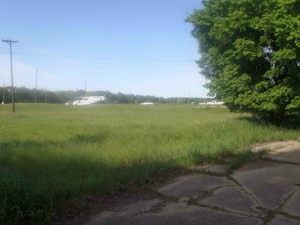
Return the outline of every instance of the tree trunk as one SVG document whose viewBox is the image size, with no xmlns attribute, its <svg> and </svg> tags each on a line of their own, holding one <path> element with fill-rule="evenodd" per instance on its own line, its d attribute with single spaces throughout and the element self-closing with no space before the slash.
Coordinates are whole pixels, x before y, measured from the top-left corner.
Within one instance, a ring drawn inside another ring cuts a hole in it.
<svg viewBox="0 0 300 225">
<path fill-rule="evenodd" d="M 271 122 L 276 125 L 281 125 L 283 123 L 285 116 L 285 111 L 278 111 L 270 113 L 270 117 L 269 118 L 270 122 Z"/>
</svg>

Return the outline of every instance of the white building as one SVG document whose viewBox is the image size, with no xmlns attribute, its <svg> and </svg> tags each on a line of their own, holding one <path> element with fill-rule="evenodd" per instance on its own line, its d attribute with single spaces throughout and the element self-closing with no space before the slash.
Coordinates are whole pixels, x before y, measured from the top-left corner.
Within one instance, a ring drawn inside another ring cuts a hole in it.
<svg viewBox="0 0 300 225">
<path fill-rule="evenodd" d="M 79 97 L 75 98 L 73 102 L 68 102 L 64 104 L 71 105 L 87 105 L 99 103 L 107 101 L 106 100 L 106 96 L 87 96 L 85 97 Z"/>
</svg>

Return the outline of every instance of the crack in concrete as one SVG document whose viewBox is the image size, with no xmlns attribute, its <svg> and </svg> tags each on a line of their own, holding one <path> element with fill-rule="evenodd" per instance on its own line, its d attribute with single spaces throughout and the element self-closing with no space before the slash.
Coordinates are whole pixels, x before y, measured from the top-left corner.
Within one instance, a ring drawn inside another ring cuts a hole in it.
<svg viewBox="0 0 300 225">
<path fill-rule="evenodd" d="M 263 225 L 267 225 L 271 223 L 274 218 L 278 215 L 281 215 L 294 220 L 300 221 L 300 216 L 294 216 L 282 211 L 282 209 L 287 202 L 292 198 L 296 191 L 294 191 L 288 195 L 276 209 L 272 210 L 262 207 L 260 201 L 256 198 L 254 194 L 250 193 L 240 182 L 230 175 L 225 175 L 208 173 L 203 171 L 199 173 L 205 174 L 209 174 L 211 176 L 224 177 L 235 183 L 232 185 L 224 185 L 218 186 L 207 191 L 199 191 L 199 196 L 195 198 L 192 197 L 187 200 L 183 200 L 189 205 L 193 205 L 199 207 L 205 208 L 216 211 L 228 213 L 241 216 L 254 218 L 259 219 L 263 221 Z M 227 187 L 240 187 L 244 194 L 254 201 L 257 206 L 255 208 L 262 214 L 257 216 L 246 214 L 247 213 L 232 211 L 232 210 L 217 206 L 210 206 L 206 204 L 201 203 L 201 201 L 209 197 L 214 196 L 215 191 Z M 167 196 L 158 192 L 157 192 L 166 199 L 167 199 L 167 203 L 164 204 L 166 205 L 169 202 L 180 202 L 180 198 L 176 197 Z M 289 164 L 294 165 L 299 165 L 298 163 L 288 162 L 276 160 L 269 158 L 263 160 L 269 161 L 273 161 L 277 163 Z"/>
<path fill-rule="evenodd" d="M 259 207 L 263 208 L 261 204 L 258 199 L 256 199 L 254 195 L 248 192 L 246 188 L 244 186 L 231 176 L 228 176 L 228 180 L 229 179 L 235 183 L 243 190 L 244 194 L 251 198 L 257 205 Z"/>
<path fill-rule="evenodd" d="M 233 211 L 216 206 L 211 206 L 194 201 L 191 200 L 189 203 L 191 205 L 197 206 L 199 207 L 206 208 L 216 211 L 224 212 L 236 215 L 252 218 L 255 218 L 263 220 L 263 217 L 250 215 L 249 214 L 245 214 L 240 212 Z"/>
<path fill-rule="evenodd" d="M 283 207 L 288 201 L 288 200 L 292 198 L 296 191 L 294 191 L 288 195 L 278 207 L 277 209 L 272 210 L 261 207 L 258 208 L 259 210 L 265 214 L 265 216 L 263 219 L 264 222 L 263 225 L 267 225 L 271 223 L 274 218 L 278 215 L 282 215 L 286 217 L 291 219 L 298 220 L 300 221 L 300 215 L 299 217 L 291 215 L 285 212 L 281 211 Z"/>
<path fill-rule="evenodd" d="M 255 216 L 225 209 L 221 207 L 215 206 L 211 206 L 204 204 L 199 203 L 198 201 L 200 201 L 206 198 L 214 195 L 214 191 L 221 189 L 225 187 L 234 187 L 236 186 L 241 187 L 245 194 L 251 198 L 257 203 L 258 202 L 259 203 L 254 197 L 245 190 L 241 184 L 234 179 L 229 179 L 233 181 L 238 185 L 219 186 L 209 191 L 203 196 L 199 198 L 187 200 L 186 203 L 189 205 L 193 205 L 199 207 L 205 208 L 216 211 L 228 213 L 241 216 L 259 219 L 263 221 L 263 225 L 267 225 L 271 223 L 274 218 L 278 215 L 282 215 L 288 218 L 300 221 L 300 216 L 294 216 L 282 211 L 281 210 L 284 205 L 295 193 L 295 191 L 288 195 L 288 197 L 280 205 L 277 209 L 273 210 L 268 209 L 263 207 L 259 204 L 258 203 L 259 206 L 255 208 L 260 211 L 262 214 L 262 216 Z M 171 197 L 161 194 L 166 200 L 167 198 L 167 203 L 165 201 L 165 206 L 169 202 L 177 203 L 180 200 L 177 198 Z"/>
<path fill-rule="evenodd" d="M 282 210 L 283 206 L 291 199 L 296 192 L 296 190 L 295 190 L 291 192 L 282 202 L 278 207 L 278 208 L 273 211 L 278 211 Z"/>
<path fill-rule="evenodd" d="M 203 192 L 205 196 L 204 196 L 197 198 L 192 199 L 192 198 L 187 201 L 183 201 L 188 205 L 192 205 L 198 207 L 206 208 L 215 211 L 223 212 L 232 214 L 246 217 L 250 218 L 254 218 L 263 220 L 264 218 L 259 216 L 255 216 L 225 209 L 221 207 L 214 206 L 210 206 L 205 204 L 202 204 L 197 201 L 201 200 L 200 201 L 210 196 L 214 196 L 214 191 L 221 189 L 225 187 L 235 187 L 239 185 L 227 185 L 225 186 L 221 186 L 214 188 L 213 189 L 209 191 Z M 149 213 L 158 213 L 162 212 L 165 206 L 169 203 L 179 203 L 180 199 L 173 196 L 168 196 L 160 193 L 154 190 L 151 192 L 158 193 L 162 198 L 161 197 L 162 202 L 158 204 L 159 206 L 159 210 L 155 209 L 152 209 L 148 211 L 145 211 L 134 214 L 133 216 L 137 216 Z"/>
<path fill-rule="evenodd" d="M 278 207 L 277 209 L 272 210 L 262 207 L 261 203 L 257 200 L 253 194 L 250 194 L 244 187 L 244 186 L 231 176 L 227 177 L 232 181 L 236 183 L 242 189 L 246 195 L 253 199 L 258 206 L 257 209 L 262 212 L 265 216 L 262 218 L 264 222 L 263 225 L 268 225 L 276 216 L 280 214 L 288 218 L 300 221 L 300 214 L 298 218 L 298 216 L 294 216 L 282 211 L 283 206 L 292 198 L 296 191 L 297 190 L 295 190 L 288 195 L 282 202 Z M 277 160 L 269 158 L 265 158 L 262 160 L 270 161 L 282 164 L 299 165 L 298 163 L 288 162 Z"/>
<path fill-rule="evenodd" d="M 299 221 L 300 221 L 300 215 L 298 216 L 294 216 L 289 214 L 285 212 L 279 212 L 276 214 L 281 215 L 282 215 L 288 218 L 293 219 Z"/>
<path fill-rule="evenodd" d="M 201 201 L 209 197 L 214 196 L 214 192 L 220 189 L 228 187 L 235 187 L 239 185 L 223 185 L 225 186 L 220 186 L 213 188 L 208 191 L 204 191 L 202 192 L 202 196 L 200 196 L 196 198 L 191 198 L 194 200 Z"/>
<path fill-rule="evenodd" d="M 203 191 L 199 190 L 200 191 L 196 194 L 201 194 L 197 197 L 186 197 L 189 199 L 186 201 L 185 200 L 182 202 L 187 202 L 188 203 L 192 201 L 192 202 L 196 201 L 200 201 L 204 200 L 204 199 L 214 195 L 214 191 L 227 187 L 234 187 L 238 185 L 222 185 L 224 186 L 219 186 L 211 189 L 207 191 Z M 180 200 L 181 198 L 174 196 L 169 196 L 162 193 L 157 190 L 153 189 L 154 190 L 149 189 L 149 191 L 156 194 L 166 201 L 176 202 L 180 202 L 182 200 Z"/>
<path fill-rule="evenodd" d="M 264 210 L 265 216 L 266 217 L 262 218 L 263 220 L 263 225 L 269 225 L 277 215 L 281 215 L 290 219 L 291 219 L 295 220 L 300 221 L 300 217 L 290 215 L 287 213 L 275 210 L 270 210 L 262 208 L 261 210 Z"/>
<path fill-rule="evenodd" d="M 214 195 L 214 192 L 220 189 L 227 187 L 241 187 L 241 185 L 237 184 L 235 185 L 226 185 L 215 187 L 208 191 L 199 191 L 202 195 L 196 198 L 189 198 L 189 200 L 185 201 L 188 205 L 191 205 L 199 207 L 205 208 L 216 211 L 229 213 L 232 214 L 251 218 L 255 218 L 263 220 L 264 218 L 259 216 L 255 216 L 234 211 L 215 206 L 211 206 L 204 204 L 199 203 L 198 201 L 201 201 L 209 197 Z M 158 191 L 152 190 L 154 192 L 158 194 L 163 197 L 164 201 L 164 207 L 168 203 L 176 203 L 180 202 L 180 198 L 172 196 L 168 196 L 163 194 Z M 212 175 L 213 176 L 223 177 L 227 177 L 228 176 Z M 157 212 L 161 212 L 164 208 L 162 206 L 160 211 Z M 248 195 L 247 191 L 246 194 Z M 231 180 L 233 179 L 228 179 Z"/>
<path fill-rule="evenodd" d="M 279 213 L 277 214 L 281 214 L 285 216 L 286 217 L 297 220 L 300 220 L 300 214 L 299 216 L 295 216 L 288 213 L 284 211 L 283 212 L 283 208 L 288 201 L 293 198 L 293 197 L 296 193 L 296 190 L 295 190 L 289 194 L 283 201 L 276 210 L 273 210 Z"/>
</svg>

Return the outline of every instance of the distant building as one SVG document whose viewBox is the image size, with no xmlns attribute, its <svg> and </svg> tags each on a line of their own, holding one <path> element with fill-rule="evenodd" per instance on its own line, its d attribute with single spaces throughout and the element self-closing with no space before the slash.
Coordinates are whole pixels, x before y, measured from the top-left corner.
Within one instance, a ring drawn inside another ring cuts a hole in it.
<svg viewBox="0 0 300 225">
<path fill-rule="evenodd" d="M 222 105 L 225 103 L 220 101 L 214 100 L 210 102 L 207 102 L 208 105 Z"/>
<path fill-rule="evenodd" d="M 224 102 L 220 101 L 214 100 L 210 102 L 207 102 L 199 103 L 199 105 L 224 105 Z"/>
<path fill-rule="evenodd" d="M 74 101 L 69 101 L 64 104 L 68 105 L 88 105 L 93 104 L 102 103 L 106 101 L 106 96 L 88 96 L 84 97 L 78 97 L 73 100 Z"/>
<path fill-rule="evenodd" d="M 153 105 L 153 103 L 151 102 L 144 102 L 139 105 Z"/>
</svg>

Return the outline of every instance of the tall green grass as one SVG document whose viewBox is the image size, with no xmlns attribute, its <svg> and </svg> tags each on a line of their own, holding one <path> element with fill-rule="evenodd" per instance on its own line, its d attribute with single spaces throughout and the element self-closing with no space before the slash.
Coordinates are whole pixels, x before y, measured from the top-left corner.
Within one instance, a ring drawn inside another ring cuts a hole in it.
<svg viewBox="0 0 300 225">
<path fill-rule="evenodd" d="M 249 121 L 250 115 L 231 114 L 224 108 L 220 107 L 214 108 L 193 106 L 159 105 L 148 107 L 136 105 L 97 105 L 76 107 L 61 105 L 31 104 L 18 104 L 16 114 L 11 113 L 11 107 L 6 105 L 0 107 L 0 225 L 20 224 L 23 220 L 32 224 L 46 224 L 50 222 L 53 210 L 64 204 L 66 200 L 86 194 L 102 194 L 114 187 L 143 179 L 147 176 L 156 174 L 171 168 L 185 168 L 197 163 L 207 161 L 215 161 L 247 151 L 251 143 L 298 138 L 299 133 L 295 130 L 288 130 L 268 125 L 262 125 Z"/>
</svg>

